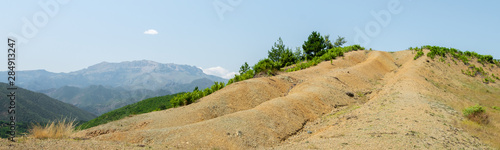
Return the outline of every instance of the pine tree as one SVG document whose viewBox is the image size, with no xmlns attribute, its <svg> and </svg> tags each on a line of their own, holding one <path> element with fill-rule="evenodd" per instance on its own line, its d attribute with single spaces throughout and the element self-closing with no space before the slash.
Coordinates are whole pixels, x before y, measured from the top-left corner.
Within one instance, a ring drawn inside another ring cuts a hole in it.
<svg viewBox="0 0 500 150">
<path fill-rule="evenodd" d="M 324 43 L 325 40 L 324 39 L 318 32 L 314 31 L 313 31 L 311 35 L 309 36 L 307 41 L 304 41 L 304 43 L 302 47 L 305 53 L 308 57 L 314 57 L 318 55 L 320 54 L 317 54 L 322 52 L 326 47 L 326 46 Z"/>
</svg>

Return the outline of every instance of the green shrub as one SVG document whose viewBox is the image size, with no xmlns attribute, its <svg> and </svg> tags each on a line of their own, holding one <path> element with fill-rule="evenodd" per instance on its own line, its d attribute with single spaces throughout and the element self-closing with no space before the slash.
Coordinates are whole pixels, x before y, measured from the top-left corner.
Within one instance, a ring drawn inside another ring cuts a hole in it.
<svg viewBox="0 0 500 150">
<path fill-rule="evenodd" d="M 460 59 L 466 66 L 468 64 L 469 60 L 465 55 L 460 55 L 459 57 L 459 61 Z"/>
<path fill-rule="evenodd" d="M 492 72 L 492 77 L 495 79 L 500 80 L 500 77 L 496 75 L 493 73 Z"/>
<path fill-rule="evenodd" d="M 254 64 L 253 70 L 254 70 L 256 74 L 263 72 L 268 72 L 268 70 L 275 71 L 273 70 L 278 70 L 280 68 L 279 64 L 277 64 L 271 60 L 266 58 L 267 59 L 263 59 L 259 61 L 255 66 Z"/>
<path fill-rule="evenodd" d="M 491 107 L 496 110 L 499 110 L 500 112 L 500 107 L 495 106 Z"/>
<path fill-rule="evenodd" d="M 443 58 L 442 56 L 439 60 L 439 61 L 444 62 L 445 62 L 444 56 Z"/>
<path fill-rule="evenodd" d="M 427 54 L 427 58 L 428 57 L 432 59 L 436 58 L 435 57 L 435 53 L 428 52 L 430 53 Z"/>
<path fill-rule="evenodd" d="M 485 112 L 485 109 L 481 106 L 477 104 L 477 105 L 469 107 L 463 110 L 463 115 L 469 119 L 470 120 L 480 123 L 488 123 L 488 116 Z"/>
<path fill-rule="evenodd" d="M 197 86 L 192 92 L 189 92 L 181 94 L 180 94 L 176 96 L 170 100 L 170 104 L 174 107 L 188 105 L 195 102 L 199 99 L 200 99 L 217 91 L 225 87 L 225 83 L 223 82 L 214 82 L 214 83 L 211 87 L 207 88 L 202 91 L 198 90 Z"/>
<path fill-rule="evenodd" d="M 484 78 L 483 81 L 483 82 L 487 84 L 490 83 L 495 83 L 496 81 L 496 80 L 491 78 L 488 76 Z"/>
<path fill-rule="evenodd" d="M 414 60 L 415 60 L 424 55 L 424 53 L 421 49 L 420 51 L 417 51 L 417 53 L 414 58 Z"/>
<path fill-rule="evenodd" d="M 425 45 L 420 47 L 422 48 L 420 49 L 429 49 L 430 51 L 431 46 L 429 45 Z"/>
</svg>

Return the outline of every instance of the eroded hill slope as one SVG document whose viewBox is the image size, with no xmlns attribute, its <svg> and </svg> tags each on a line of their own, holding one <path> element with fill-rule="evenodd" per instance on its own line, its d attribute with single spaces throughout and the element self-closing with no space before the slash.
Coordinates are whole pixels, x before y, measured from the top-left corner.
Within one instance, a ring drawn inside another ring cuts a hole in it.
<svg viewBox="0 0 500 150">
<path fill-rule="evenodd" d="M 63 143 L 80 147 L 97 148 L 104 145 L 108 148 L 141 147 L 195 149 L 199 148 L 214 149 L 246 149 L 250 148 L 267 149 L 337 149 L 341 148 L 354 149 L 402 149 L 417 148 L 440 149 L 477 148 L 481 149 L 495 147 L 493 140 L 499 137 L 499 114 L 491 109 L 487 109 L 490 120 L 489 125 L 480 125 L 467 122 L 460 110 L 476 103 L 487 106 L 500 106 L 499 98 L 500 92 L 498 83 L 482 84 L 479 78 L 472 78 L 461 74 L 460 69 L 468 67 L 462 64 L 449 65 L 426 58 L 415 60 L 411 51 L 403 51 L 392 53 L 377 51 L 355 51 L 333 61 L 321 63 L 317 66 L 303 70 L 271 77 L 256 78 L 232 84 L 217 92 L 201 99 L 196 103 L 182 107 L 133 116 L 78 132 L 73 135 L 79 139 L 89 139 L 81 141 L 67 140 Z M 36 143 L 45 146 L 59 144 L 49 140 Z M 490 72 L 500 74 L 499 68 L 491 68 Z M 19 148 L 27 145 L 19 144 Z"/>
</svg>

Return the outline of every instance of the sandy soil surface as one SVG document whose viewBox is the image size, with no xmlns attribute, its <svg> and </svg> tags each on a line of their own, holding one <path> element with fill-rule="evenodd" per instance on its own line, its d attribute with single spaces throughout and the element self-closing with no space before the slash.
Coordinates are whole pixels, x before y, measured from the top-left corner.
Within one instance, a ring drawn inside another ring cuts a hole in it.
<svg viewBox="0 0 500 150">
<path fill-rule="evenodd" d="M 357 51 L 348 53 L 342 58 L 338 58 L 331 63 L 326 61 L 308 69 L 289 73 L 285 73 L 272 77 L 262 77 L 234 83 L 213 94 L 203 98 L 192 105 L 128 117 L 123 119 L 75 133 L 71 139 L 53 140 L 39 140 L 27 138 L 15 143 L 1 141 L 0 148 L 29 149 L 64 149 L 71 147 L 78 149 L 257 149 L 412 149 L 416 148 L 427 149 L 495 149 L 491 144 L 463 129 L 460 122 L 465 120 L 457 108 L 465 107 L 466 103 L 454 106 L 455 101 L 465 99 L 457 92 L 467 92 L 458 87 L 453 91 L 452 86 L 460 84 L 462 80 L 479 83 L 481 79 L 469 79 L 458 70 L 467 66 L 449 65 L 441 64 L 425 58 L 414 60 L 411 50 L 392 53 L 377 51 Z M 491 95 L 500 95 L 498 82 L 484 86 L 493 87 Z M 498 126 L 500 118 L 491 117 L 493 127 Z M 500 74 L 499 68 L 489 70 Z M 445 77 L 441 74 L 452 74 Z M 500 106 L 500 102 L 493 103 Z"/>
</svg>

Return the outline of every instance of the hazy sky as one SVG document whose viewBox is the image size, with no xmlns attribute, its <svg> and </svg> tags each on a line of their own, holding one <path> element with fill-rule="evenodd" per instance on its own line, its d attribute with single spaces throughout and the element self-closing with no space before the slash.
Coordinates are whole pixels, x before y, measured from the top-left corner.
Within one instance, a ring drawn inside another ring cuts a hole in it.
<svg viewBox="0 0 500 150">
<path fill-rule="evenodd" d="M 109 1 L 87 0 L 31 0 L 17 1 L 2 1 L 0 8 L 0 38 L 4 38 L 4 45 L 8 36 L 13 35 L 18 37 L 18 42 L 22 42 L 18 51 L 18 70 L 44 69 L 53 72 L 69 72 L 79 70 L 104 61 L 115 62 L 138 60 L 150 60 L 162 63 L 188 64 L 203 68 L 207 72 L 220 72 L 221 76 L 236 72 L 245 61 L 252 65 L 260 59 L 267 57 L 267 52 L 280 36 L 286 45 L 294 49 L 302 45 L 312 31 L 317 31 L 324 35 L 330 34 L 335 39 L 338 35 L 346 37 L 347 45 L 358 44 L 375 50 L 392 51 L 404 50 L 411 46 L 434 45 L 457 48 L 463 51 L 468 50 L 484 54 L 492 54 L 496 60 L 500 58 L 500 53 L 497 46 L 500 41 L 500 8 L 500 1 L 493 0 L 485 1 L 447 0 L 353 0 L 349 1 L 333 0 L 209 0 L 146 0 L 142 1 L 132 0 Z M 7 70 L 7 56 L 3 56 L 0 70 Z"/>
</svg>

